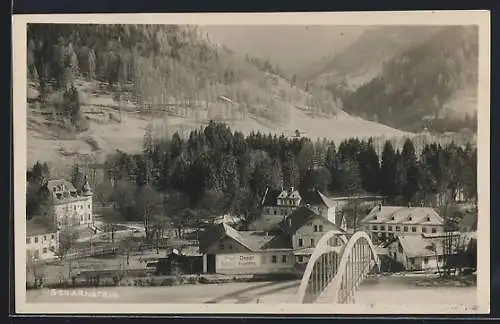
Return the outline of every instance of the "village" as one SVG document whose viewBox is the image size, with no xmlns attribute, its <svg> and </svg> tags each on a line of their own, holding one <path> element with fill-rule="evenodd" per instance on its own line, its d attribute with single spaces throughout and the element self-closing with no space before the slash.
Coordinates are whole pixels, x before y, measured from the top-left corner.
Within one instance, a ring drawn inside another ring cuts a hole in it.
<svg viewBox="0 0 500 324">
<path fill-rule="evenodd" d="M 310 190 L 302 197 L 296 188 L 277 190 L 267 188 L 260 205 L 261 216 L 242 229 L 238 218 L 227 214 L 214 218 L 214 222 L 197 229 L 185 229 L 186 234 L 181 240 L 174 231 L 166 231 L 160 243 L 146 242 L 144 228 L 139 224 L 126 223 L 106 224 L 98 214 L 103 207 L 94 205 L 92 189 L 86 177 L 85 184 L 78 189 L 69 181 L 62 179 L 45 181 L 45 186 L 50 195 L 53 219 L 48 222 L 42 216 L 28 220 L 26 230 L 27 288 L 92 286 L 107 285 L 142 285 L 145 279 L 162 278 L 162 286 L 165 278 L 174 278 L 167 285 L 196 282 L 202 276 L 209 283 L 233 282 L 239 278 L 267 281 L 296 279 L 301 277 L 318 242 L 326 232 L 334 232 L 334 244 L 341 248 L 356 231 L 366 231 L 375 245 L 382 264 L 380 271 L 386 274 L 419 272 L 431 275 L 472 275 L 476 268 L 477 214 L 472 209 L 453 227 L 430 206 L 401 206 L 385 205 L 383 196 L 328 197 L 317 189 Z M 353 206 L 360 214 L 357 219 L 348 216 L 347 210 Z M 79 233 L 71 237 L 66 233 Z"/>
</svg>

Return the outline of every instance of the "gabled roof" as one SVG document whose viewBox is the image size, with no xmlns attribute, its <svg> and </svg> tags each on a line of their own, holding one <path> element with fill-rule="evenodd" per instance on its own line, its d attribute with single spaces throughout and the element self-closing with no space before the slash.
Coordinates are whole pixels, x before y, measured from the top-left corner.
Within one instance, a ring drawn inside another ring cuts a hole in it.
<svg viewBox="0 0 500 324">
<path fill-rule="evenodd" d="M 52 225 L 47 224 L 36 217 L 26 221 L 26 235 L 29 236 L 41 235 L 44 234 L 53 233 L 57 232 L 57 229 Z"/>
<path fill-rule="evenodd" d="M 419 235 L 402 235 L 397 237 L 385 245 L 384 248 L 390 245 L 396 241 L 400 242 L 406 255 L 411 258 L 416 257 L 426 257 L 444 254 L 444 247 L 445 239 L 442 237 L 427 237 Z M 464 247 L 469 243 L 470 239 L 466 242 L 467 238 L 459 235 L 454 235 L 453 237 L 454 241 L 451 245 L 452 253 L 456 253 L 458 248 L 459 244 L 458 240 L 464 240 Z"/>
<path fill-rule="evenodd" d="M 54 192 L 54 188 L 57 191 L 77 191 L 71 182 L 64 179 L 58 179 L 56 180 L 51 180 L 47 181 L 47 188 L 51 191 L 49 192 Z"/>
<path fill-rule="evenodd" d="M 324 206 L 328 208 L 331 208 L 335 206 L 335 204 L 331 199 L 327 197 L 318 190 L 314 189 L 306 193 L 302 198 L 302 204 L 308 204 L 314 206 Z"/>
<path fill-rule="evenodd" d="M 295 210 L 283 220 L 278 224 L 279 228 L 288 234 L 293 235 L 294 233 L 308 222 L 314 219 L 319 218 L 329 223 L 337 229 L 340 233 L 345 234 L 345 231 L 325 218 L 320 215 L 313 209 L 307 206 L 301 206 Z"/>
<path fill-rule="evenodd" d="M 444 225 L 444 219 L 440 216 L 437 213 L 433 208 L 427 207 L 413 207 L 391 206 L 375 206 L 361 222 L 365 224 L 375 223 L 400 224 L 417 224 L 440 225 Z"/>
<path fill-rule="evenodd" d="M 254 252 L 262 250 L 273 249 L 284 249 L 291 248 L 291 241 L 286 237 L 270 235 L 264 232 L 252 231 L 239 231 L 224 223 L 215 226 L 205 232 L 202 232 L 199 237 L 200 247 L 200 251 L 206 251 L 210 246 L 226 237 L 230 238 L 237 242 L 249 250 Z"/>
<path fill-rule="evenodd" d="M 276 190 L 269 188 L 267 188 L 263 198 L 262 201 L 262 205 L 265 206 L 276 206 L 278 197 L 279 196 L 281 192 L 280 190 Z"/>
</svg>

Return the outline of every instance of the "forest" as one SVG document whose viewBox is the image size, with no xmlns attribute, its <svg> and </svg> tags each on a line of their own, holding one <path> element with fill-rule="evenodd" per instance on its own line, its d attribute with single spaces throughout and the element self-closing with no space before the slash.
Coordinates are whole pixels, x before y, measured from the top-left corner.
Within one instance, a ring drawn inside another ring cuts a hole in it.
<svg viewBox="0 0 500 324">
<path fill-rule="evenodd" d="M 113 93 L 118 100 L 128 100 L 140 109 L 158 108 L 171 99 L 192 109 L 199 109 L 209 102 L 213 102 L 221 95 L 227 96 L 238 102 L 243 109 L 274 122 L 280 122 L 287 118 L 287 110 L 281 103 L 302 100 L 299 91 L 289 86 L 278 86 L 275 79 L 265 73 L 286 78 L 285 74 L 278 66 L 266 60 L 253 57 L 239 57 L 224 46 L 212 43 L 208 35 L 204 35 L 196 26 L 186 25 L 137 25 L 31 24 L 28 27 L 28 80 L 38 88 L 44 107 L 53 107 L 52 97 L 58 93 L 60 97 L 79 80 L 83 80 L 106 85 L 108 93 Z"/>
<path fill-rule="evenodd" d="M 370 140 L 348 139 L 337 146 L 326 139 L 313 141 L 307 138 L 290 138 L 254 133 L 246 137 L 240 132 L 233 132 L 226 124 L 211 122 L 205 127 L 192 131 L 188 139 L 183 139 L 176 133 L 171 137 L 154 137 L 150 129 L 146 130 L 141 154 L 129 154 L 119 151 L 107 157 L 104 166 L 104 176 L 94 186 L 94 202 L 114 206 L 114 218 L 144 222 L 145 229 L 156 220 L 169 220 L 181 231 L 184 227 L 208 220 L 223 213 L 239 214 L 247 223 L 259 215 L 259 205 L 266 188 L 296 187 L 302 193 L 315 188 L 329 195 L 353 195 L 367 193 L 385 195 L 387 203 L 396 204 L 432 205 L 437 194 L 447 194 L 452 199 L 461 189 L 469 201 L 477 200 L 477 184 L 476 173 L 477 149 L 468 144 L 464 147 L 453 144 L 445 146 L 434 144 L 426 145 L 421 154 L 417 155 L 412 141 L 407 139 L 401 151 L 394 149 L 389 141 L 385 144 L 382 154 L 378 156 Z M 28 172 L 27 215 L 31 217 L 47 211 L 46 200 L 40 190 L 43 179 L 50 178 L 50 170 L 46 163 L 37 162 Z M 71 180 L 77 189 L 82 187 L 84 175 L 79 166 L 74 165 Z"/>
<path fill-rule="evenodd" d="M 477 131 L 477 114 L 472 112 L 464 119 L 449 118 L 440 115 L 441 107 L 458 91 L 465 89 L 476 89 L 478 80 L 478 32 L 476 27 L 460 27 L 454 26 L 441 30 L 425 43 L 413 47 L 390 60 L 384 63 L 381 74 L 345 96 L 344 111 L 394 127 L 411 131 L 421 131 L 424 127 L 436 132 L 453 131 L 459 131 L 464 128 Z"/>
</svg>

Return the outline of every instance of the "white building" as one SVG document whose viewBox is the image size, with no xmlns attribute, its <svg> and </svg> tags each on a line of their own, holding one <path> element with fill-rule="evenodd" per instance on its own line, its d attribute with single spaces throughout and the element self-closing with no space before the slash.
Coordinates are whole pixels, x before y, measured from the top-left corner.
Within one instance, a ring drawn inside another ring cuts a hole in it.
<svg viewBox="0 0 500 324">
<path fill-rule="evenodd" d="M 261 216 L 249 225 L 249 230 L 269 231 L 273 229 L 285 218 L 292 213 L 295 209 L 299 207 L 302 199 L 298 191 L 293 187 L 289 190 L 275 190 L 267 188 L 261 203 L 262 207 L 262 211 Z"/>
<path fill-rule="evenodd" d="M 449 233 L 449 237 L 444 233 L 413 235 L 404 235 L 398 236 L 394 239 L 386 244 L 385 247 L 388 256 L 402 265 L 405 269 L 410 271 L 419 270 L 433 270 L 442 269 L 446 261 L 445 256 L 455 256 L 460 251 L 465 251 L 468 247 L 470 240 L 476 237 L 473 235 L 456 232 L 454 233 Z"/>
<path fill-rule="evenodd" d="M 59 248 L 59 236 L 56 228 L 48 225 L 36 219 L 27 220 L 26 227 L 26 244 L 27 260 L 36 261 L 53 259 L 55 258 Z"/>
<path fill-rule="evenodd" d="M 76 189 L 71 182 L 63 179 L 59 180 L 50 180 L 45 183 L 45 188 L 51 195 L 53 205 L 54 225 L 58 228 L 62 229 L 68 227 L 79 225 L 91 224 L 93 220 L 92 203 L 92 197 L 93 193 L 86 177 L 84 186 L 79 190 Z"/>
<path fill-rule="evenodd" d="M 329 213 L 320 214 L 317 209 L 306 206 L 301 206 L 279 224 L 284 235 L 288 236 L 291 241 L 294 254 L 296 259 L 296 263 L 307 263 L 315 248 L 318 242 L 326 232 L 334 231 L 338 234 L 333 238 L 332 242 L 334 246 L 341 246 L 343 243 L 341 236 L 346 240 L 346 232 L 341 228 L 335 224 L 334 220 L 327 217 Z"/>
<path fill-rule="evenodd" d="M 427 207 L 413 207 L 391 206 L 383 206 L 380 204 L 373 208 L 365 218 L 361 220 L 361 228 L 368 233 L 374 243 L 386 242 L 393 239 L 397 236 L 402 235 L 422 235 L 422 233 L 437 233 L 444 232 L 444 220 L 433 208 Z"/>
</svg>

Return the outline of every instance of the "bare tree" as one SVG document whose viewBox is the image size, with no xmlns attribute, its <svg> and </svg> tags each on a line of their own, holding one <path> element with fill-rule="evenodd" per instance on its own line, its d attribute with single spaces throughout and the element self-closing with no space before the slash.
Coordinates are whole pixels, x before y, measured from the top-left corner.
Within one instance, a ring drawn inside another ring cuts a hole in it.
<svg viewBox="0 0 500 324">
<path fill-rule="evenodd" d="M 68 279 L 71 279 L 72 277 L 74 253 L 78 253 L 76 246 L 79 237 L 79 233 L 72 228 L 65 228 L 59 235 L 59 245 L 58 254 L 62 260 L 67 261 L 68 265 Z"/>
<path fill-rule="evenodd" d="M 34 288 L 38 288 L 42 286 L 43 282 L 46 277 L 46 272 L 45 265 L 35 260 L 29 255 L 27 257 L 26 268 L 27 282 L 28 284 L 28 279 L 30 275 L 33 280 L 33 286 Z"/>
</svg>

